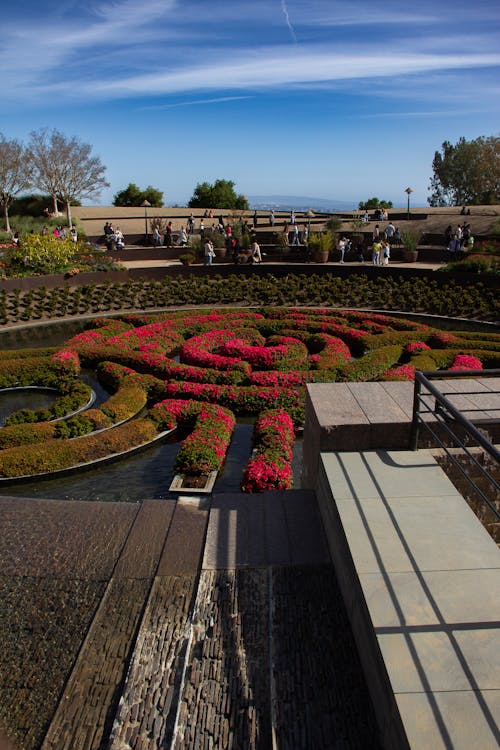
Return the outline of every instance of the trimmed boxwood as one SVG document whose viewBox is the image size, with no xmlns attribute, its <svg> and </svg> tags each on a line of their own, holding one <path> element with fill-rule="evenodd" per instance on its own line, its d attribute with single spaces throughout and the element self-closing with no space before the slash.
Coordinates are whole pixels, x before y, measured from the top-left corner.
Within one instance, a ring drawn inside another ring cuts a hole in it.
<svg viewBox="0 0 500 750">
<path fill-rule="evenodd" d="M 448 367 L 458 354 L 471 354 L 485 366 L 498 366 L 500 338 L 490 334 L 480 337 L 469 337 L 461 332 L 450 334 L 419 323 L 361 311 L 273 307 L 254 311 L 183 310 L 154 316 L 154 322 L 136 316 L 122 321 L 98 320 L 96 327 L 70 339 L 60 351 L 47 350 L 46 356 L 7 357 L 3 369 L 4 377 L 17 378 L 27 372 L 44 378 L 46 383 L 59 385 L 63 391 L 58 409 L 65 414 L 72 393 L 85 388 L 72 373 L 79 369 L 79 357 L 97 362 L 98 379 L 114 394 L 98 409 L 91 409 L 59 426 L 54 432 L 40 432 L 34 446 L 38 450 L 40 441 L 70 437 L 76 439 L 85 432 L 103 429 L 134 416 L 148 403 L 152 404 L 166 397 L 182 400 L 185 408 L 194 402 L 219 404 L 241 415 L 257 415 L 268 408 L 280 408 L 296 415 L 303 414 L 305 383 L 335 380 L 356 381 L 411 377 L 415 366 L 425 369 Z M 203 359 L 209 367 L 174 362 L 173 352 L 182 349 L 194 360 Z M 209 453 L 215 446 L 214 439 L 201 447 L 197 463 L 207 466 Z M 424 351 L 410 345 L 419 341 L 432 348 Z M 50 419 L 50 410 L 40 410 L 38 418 Z M 99 359 L 107 354 L 125 364 Z M 17 440 L 30 441 L 24 432 Z M 348 358 L 359 354 L 359 359 L 347 362 Z M 6 444 L 13 448 L 13 436 Z M 68 369 L 72 376 L 61 377 Z"/>
<path fill-rule="evenodd" d="M 50 440 L 30 446 L 30 450 L 26 451 L 24 446 L 9 448 L 0 452 L 0 477 L 9 478 L 54 472 L 116 454 L 150 442 L 157 433 L 154 423 L 147 419 L 136 419 L 96 435 L 89 435 L 71 440 Z"/>
<path fill-rule="evenodd" d="M 103 404 L 100 408 L 103 414 L 107 416 L 115 423 L 128 419 L 138 413 L 147 404 L 147 394 L 144 389 L 136 385 L 131 384 L 129 385 L 124 385 Z"/>
<path fill-rule="evenodd" d="M 54 437 L 56 425 L 50 423 L 45 422 L 36 424 L 26 423 L 16 424 L 0 429 L 0 451 L 12 447 L 24 445 L 29 445 L 41 442 Z"/>
<path fill-rule="evenodd" d="M 337 372 L 339 381 L 361 381 L 376 380 L 380 378 L 384 372 L 398 362 L 401 357 L 403 350 L 403 346 L 391 345 L 376 349 L 368 353 L 359 359 L 346 365 L 339 367 Z"/>
</svg>

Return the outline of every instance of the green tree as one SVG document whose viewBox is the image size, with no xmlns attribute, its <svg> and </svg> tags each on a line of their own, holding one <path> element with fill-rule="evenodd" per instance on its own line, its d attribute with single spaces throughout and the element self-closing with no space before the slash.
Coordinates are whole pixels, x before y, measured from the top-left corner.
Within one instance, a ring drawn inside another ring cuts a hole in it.
<svg viewBox="0 0 500 750">
<path fill-rule="evenodd" d="M 385 208 L 388 209 L 393 207 L 393 202 L 384 200 L 379 200 L 376 196 L 365 201 L 360 201 L 357 207 L 361 210 L 373 210 L 378 208 L 383 209 Z"/>
<path fill-rule="evenodd" d="M 442 145 L 440 152 L 436 150 L 432 164 L 433 174 L 430 183 L 428 202 L 431 206 L 478 204 L 492 204 L 500 202 L 500 137 L 490 136 L 468 141 L 463 137 L 455 144 L 445 141 Z"/>
<path fill-rule="evenodd" d="M 135 183 L 130 183 L 125 189 L 115 194 L 113 202 L 113 206 L 121 206 L 125 207 L 132 206 L 141 206 L 146 200 L 150 203 L 152 207 L 161 207 L 164 205 L 163 198 L 163 192 L 148 185 L 145 190 L 141 190 Z"/>
<path fill-rule="evenodd" d="M 12 204 L 11 209 L 11 215 L 28 216 L 38 218 L 43 215 L 44 209 L 50 207 L 52 200 L 52 196 L 48 195 L 32 194 L 25 194 L 15 199 Z M 71 201 L 71 206 L 81 206 L 81 201 L 76 199 Z"/>
<path fill-rule="evenodd" d="M 25 157 L 25 150 L 21 143 L 16 140 L 8 140 L 0 133 L 0 203 L 3 209 L 5 224 L 5 231 L 10 232 L 9 213 L 9 208 L 18 193 L 26 189 L 31 184 L 31 176 L 27 160 Z"/>
<path fill-rule="evenodd" d="M 218 179 L 212 186 L 209 182 L 198 183 L 190 200 L 188 206 L 194 208 L 210 208 L 229 209 L 248 210 L 248 200 L 242 195 L 236 194 L 234 187 L 235 183 L 233 181 Z"/>
</svg>

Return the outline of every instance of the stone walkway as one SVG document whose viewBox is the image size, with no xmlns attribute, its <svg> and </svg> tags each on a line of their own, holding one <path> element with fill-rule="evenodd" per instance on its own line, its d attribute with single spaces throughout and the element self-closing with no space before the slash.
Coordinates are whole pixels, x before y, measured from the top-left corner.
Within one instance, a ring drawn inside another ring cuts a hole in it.
<svg viewBox="0 0 500 750">
<path fill-rule="evenodd" d="M 25 614 L 18 610 L 5 619 L 11 602 L 3 584 L 0 624 L 1 665 L 11 674 L 19 674 L 19 683 L 0 684 L 0 702 L 6 711 L 0 718 L 25 749 L 64 750 L 191 748 L 355 748 L 378 748 L 375 718 L 322 529 L 314 492 L 292 491 L 253 496 L 236 494 L 215 495 L 210 506 L 200 499 L 146 500 L 139 505 L 1 499 L 3 517 L 10 519 L 0 542 L 0 570 L 19 591 L 18 606 L 39 590 L 47 593 L 37 604 L 42 622 L 49 623 L 53 597 L 69 602 L 51 627 L 27 632 Z M 48 669 L 45 684 L 57 679 L 57 690 L 33 691 L 35 676 L 24 682 L 13 643 L 20 643 L 32 656 L 33 669 Z M 85 579 L 85 572 L 78 560 L 80 552 L 92 577 L 92 597 L 74 601 L 74 576 Z M 37 653 L 50 651 L 70 638 L 69 659 L 39 664 Z M 69 612 L 77 612 L 83 627 L 68 629 Z M 39 575 L 27 580 L 22 572 L 34 563 Z M 18 564 L 12 561 L 12 553 L 19 546 Z M 39 706 L 43 720 L 35 721 Z M 57 569 L 57 587 L 51 577 Z"/>
</svg>

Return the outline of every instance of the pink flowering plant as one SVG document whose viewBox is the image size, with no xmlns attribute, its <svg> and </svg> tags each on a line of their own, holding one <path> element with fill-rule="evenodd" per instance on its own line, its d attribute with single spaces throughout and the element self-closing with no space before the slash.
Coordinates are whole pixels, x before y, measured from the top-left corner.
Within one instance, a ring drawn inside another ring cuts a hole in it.
<svg viewBox="0 0 500 750">
<path fill-rule="evenodd" d="M 61 349 L 52 356 L 52 361 L 55 366 L 57 372 L 62 375 L 72 375 L 77 376 L 80 372 L 80 360 L 78 355 L 75 351 L 68 349 Z"/>
<path fill-rule="evenodd" d="M 431 347 L 424 342 L 420 341 L 415 341 L 409 343 L 405 345 L 405 352 L 411 355 L 418 352 L 425 351 L 430 351 Z"/>
<path fill-rule="evenodd" d="M 415 377 L 415 367 L 410 364 L 404 364 L 387 370 L 384 374 L 382 380 L 387 381 L 402 381 L 406 380 L 410 381 L 414 381 Z"/>
<path fill-rule="evenodd" d="M 289 415 L 282 410 L 277 409 L 264 412 L 258 418 L 254 427 L 254 454 L 245 467 L 241 486 L 242 492 L 255 493 L 276 489 L 290 489 L 293 483 L 292 458 L 293 454 L 294 434 L 293 422 Z"/>
<path fill-rule="evenodd" d="M 213 471 L 218 471 L 223 464 L 231 439 L 235 424 L 234 414 L 227 409 L 211 404 L 177 400 L 165 400 L 155 405 L 150 411 L 150 416 L 160 429 L 171 429 L 177 426 L 187 427 L 192 430 L 188 436 L 182 443 L 175 462 L 175 470 L 183 474 L 193 476 L 206 475 Z"/>
<path fill-rule="evenodd" d="M 454 359 L 450 368 L 452 370 L 479 370 L 483 369 L 483 365 L 479 359 L 473 356 L 462 354 L 458 354 Z"/>
<path fill-rule="evenodd" d="M 119 319 L 98 317 L 86 325 L 86 330 L 68 340 L 61 349 L 27 354 L 23 359 L 3 352 L 0 364 L 0 385 L 61 383 L 64 400 L 56 409 L 68 408 L 67 382 L 77 379 L 80 367 L 94 367 L 101 382 L 113 394 L 107 406 L 114 416 L 108 419 L 101 409 L 93 409 L 89 420 L 99 429 L 132 412 L 146 400 L 148 408 L 159 402 L 179 403 L 169 407 L 172 424 L 177 424 L 176 409 L 182 429 L 191 429 L 190 438 L 180 452 L 179 465 L 192 472 L 220 464 L 219 445 L 226 444 L 226 411 L 243 416 L 258 416 L 271 410 L 291 416 L 303 413 L 306 383 L 314 382 L 388 380 L 412 380 L 416 369 L 476 369 L 500 366 L 500 337 L 492 333 L 444 332 L 410 320 L 361 311 L 300 307 L 272 307 L 255 310 L 180 310 L 152 314 L 126 314 Z M 246 485 L 260 491 L 267 487 L 285 487 L 291 480 L 288 445 L 275 424 L 276 444 L 255 453 Z M 85 395 L 78 393 L 78 403 Z"/>
</svg>

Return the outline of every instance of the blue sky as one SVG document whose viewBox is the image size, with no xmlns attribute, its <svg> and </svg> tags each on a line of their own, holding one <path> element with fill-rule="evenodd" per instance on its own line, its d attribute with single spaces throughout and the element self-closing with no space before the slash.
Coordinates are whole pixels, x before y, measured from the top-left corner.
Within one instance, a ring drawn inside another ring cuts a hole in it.
<svg viewBox="0 0 500 750">
<path fill-rule="evenodd" d="M 443 141 L 498 134 L 500 103 L 500 8 L 498 1 L 422 0 L 418 3 L 317 0 L 143 0 L 49 1 L 17 0 L 2 9 L 0 131 L 7 137 L 27 141 L 30 131 L 52 127 L 91 144 L 105 166 L 111 187 L 93 202 L 105 204 L 130 182 L 162 189 L 166 204 L 186 203 L 198 182 L 220 178 L 235 180 L 237 191 L 246 195 L 281 194 L 340 199 L 354 203 L 375 195 L 406 206 L 405 187 L 413 187 L 412 204 L 425 206 L 433 156 Z"/>
</svg>

